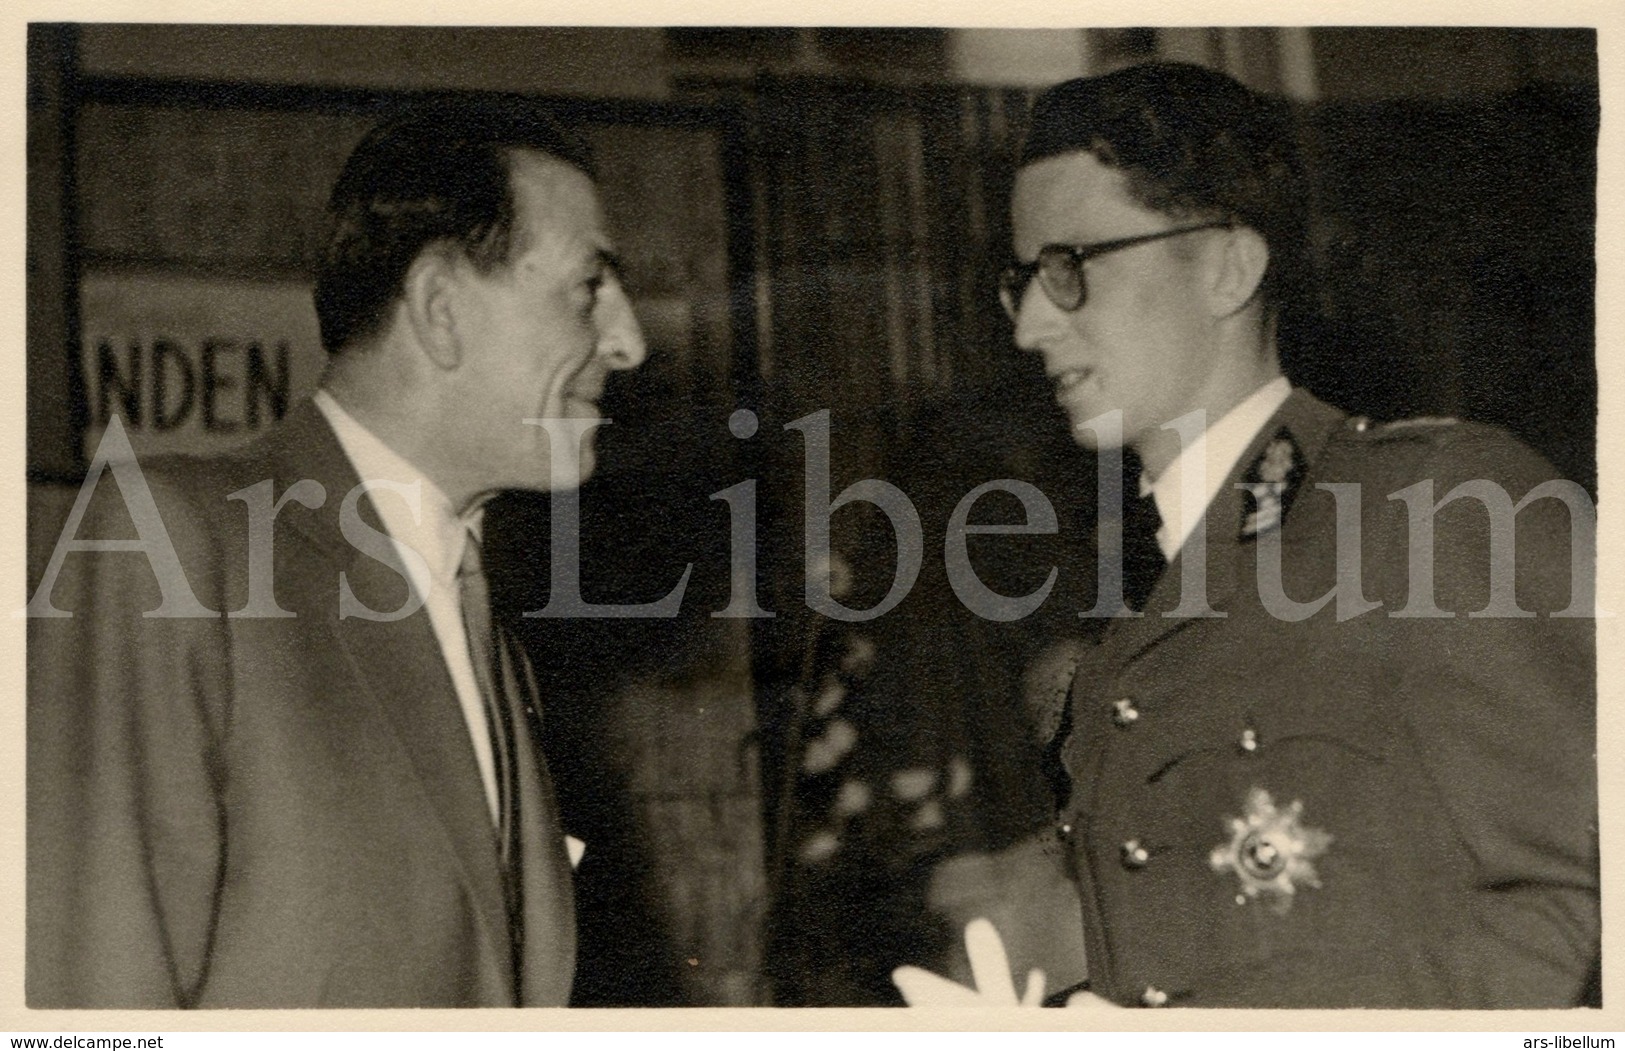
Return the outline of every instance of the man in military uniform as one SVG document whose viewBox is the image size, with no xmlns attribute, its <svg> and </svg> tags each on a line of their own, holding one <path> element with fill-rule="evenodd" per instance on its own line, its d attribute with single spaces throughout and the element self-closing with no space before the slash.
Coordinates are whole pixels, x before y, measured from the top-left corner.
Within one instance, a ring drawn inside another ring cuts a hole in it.
<svg viewBox="0 0 1625 1051">
<path fill-rule="evenodd" d="M 1056 86 L 1039 99 L 1012 193 L 1014 264 L 1000 286 L 1020 347 L 1041 354 L 1080 443 L 1135 462 L 1125 494 L 1123 604 L 1107 571 L 1094 614 L 1115 618 L 1079 664 L 1058 748 L 1072 786 L 1057 825 L 1082 896 L 1090 992 L 1118 1004 L 1226 1006 L 1525 1007 L 1575 1004 L 1598 953 L 1592 508 L 1584 493 L 1515 439 L 1493 428 L 1441 419 L 1377 425 L 1327 406 L 1280 375 L 1276 317 L 1302 270 L 1302 192 L 1285 109 L 1219 74 L 1191 65 L 1147 65 Z"/>
</svg>

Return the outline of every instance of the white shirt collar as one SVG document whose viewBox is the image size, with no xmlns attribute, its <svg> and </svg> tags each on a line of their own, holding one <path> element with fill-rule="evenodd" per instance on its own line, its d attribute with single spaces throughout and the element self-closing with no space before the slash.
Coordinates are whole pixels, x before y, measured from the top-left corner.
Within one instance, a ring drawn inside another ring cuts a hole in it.
<svg viewBox="0 0 1625 1051">
<path fill-rule="evenodd" d="M 455 581 L 467 533 L 479 534 L 481 513 L 478 509 L 460 518 L 441 489 L 418 469 L 357 420 L 327 390 L 318 390 L 312 398 L 333 428 L 341 446 L 363 483 L 370 487 L 386 482 L 387 489 L 369 488 L 369 496 L 388 534 L 397 545 L 417 552 L 427 564 L 433 578 L 443 583 Z M 418 567 L 407 559 L 407 569 L 419 594 L 428 594 L 431 581 L 419 579 Z M 414 513 L 411 504 L 413 492 L 417 495 L 418 511 Z M 389 491 L 396 486 L 407 488 L 405 493 Z"/>
<path fill-rule="evenodd" d="M 1156 536 L 1163 553 L 1171 562 L 1208 509 L 1244 452 L 1292 391 L 1285 377 L 1277 377 L 1247 397 L 1184 449 L 1154 482 L 1141 473 L 1140 495 L 1153 495 L 1163 523 Z"/>
</svg>

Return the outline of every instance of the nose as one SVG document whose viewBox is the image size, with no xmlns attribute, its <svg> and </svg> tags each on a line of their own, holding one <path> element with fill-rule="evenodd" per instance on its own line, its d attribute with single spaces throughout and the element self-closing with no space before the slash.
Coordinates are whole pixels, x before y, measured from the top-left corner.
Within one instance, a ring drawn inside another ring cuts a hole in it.
<svg viewBox="0 0 1625 1051">
<path fill-rule="evenodd" d="M 1014 317 L 1014 341 L 1021 350 L 1041 352 L 1045 345 L 1064 335 L 1069 329 L 1068 316 L 1055 306 L 1038 286 L 1037 280 L 1033 280 L 1023 289 Z"/>
<path fill-rule="evenodd" d="M 647 358 L 647 349 L 642 330 L 625 290 L 616 276 L 610 273 L 599 293 L 599 300 L 595 313 L 598 331 L 596 352 L 609 368 L 621 370 L 636 368 Z"/>
</svg>

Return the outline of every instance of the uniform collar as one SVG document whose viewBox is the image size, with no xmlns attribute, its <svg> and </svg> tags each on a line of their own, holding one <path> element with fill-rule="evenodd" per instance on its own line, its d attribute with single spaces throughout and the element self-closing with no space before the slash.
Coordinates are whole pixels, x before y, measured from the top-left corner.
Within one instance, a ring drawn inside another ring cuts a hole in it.
<svg viewBox="0 0 1625 1051">
<path fill-rule="evenodd" d="M 1153 496 L 1162 522 L 1156 537 L 1164 556 L 1172 561 L 1202 518 L 1247 449 L 1293 391 L 1285 377 L 1276 377 L 1243 400 L 1183 449 L 1154 482 L 1141 472 L 1140 494 Z"/>
</svg>

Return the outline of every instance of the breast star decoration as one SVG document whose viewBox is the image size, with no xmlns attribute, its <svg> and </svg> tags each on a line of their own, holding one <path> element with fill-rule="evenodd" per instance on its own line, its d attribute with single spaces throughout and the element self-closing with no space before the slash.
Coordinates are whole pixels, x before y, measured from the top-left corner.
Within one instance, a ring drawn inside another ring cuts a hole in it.
<svg viewBox="0 0 1625 1051">
<path fill-rule="evenodd" d="M 1313 860 L 1322 856 L 1334 838 L 1327 832 L 1305 826 L 1302 821 L 1303 802 L 1296 800 L 1284 808 L 1278 807 L 1268 791 L 1254 786 L 1248 793 L 1244 817 L 1227 819 L 1230 839 L 1211 850 L 1210 864 L 1215 873 L 1233 873 L 1239 880 L 1238 904 L 1264 899 L 1278 914 L 1288 912 L 1300 885 L 1319 889 L 1321 885 Z"/>
</svg>

